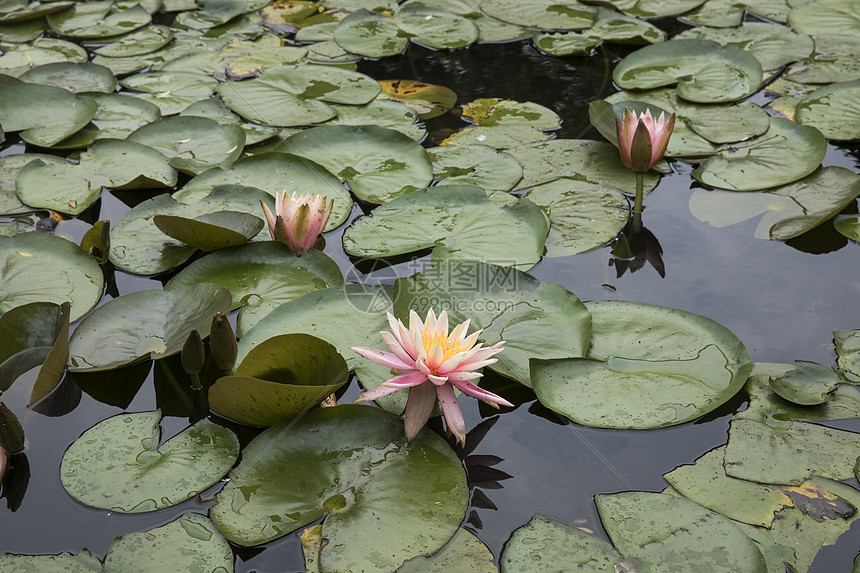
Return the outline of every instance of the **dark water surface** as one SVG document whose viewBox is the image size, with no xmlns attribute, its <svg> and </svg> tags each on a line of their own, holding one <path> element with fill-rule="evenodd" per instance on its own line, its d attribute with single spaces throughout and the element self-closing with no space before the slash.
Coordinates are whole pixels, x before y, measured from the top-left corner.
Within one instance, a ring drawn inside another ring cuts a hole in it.
<svg viewBox="0 0 860 573">
<path fill-rule="evenodd" d="M 693 188 L 692 166 L 676 161 L 673 174 L 664 177 L 655 191 L 645 199 L 644 223 L 662 245 L 665 279 L 650 265 L 618 277 L 608 247 L 567 258 L 545 259 L 529 272 L 540 279 L 560 282 L 583 300 L 622 300 L 660 304 L 704 315 L 726 326 L 745 343 L 754 361 L 790 363 L 796 359 L 835 364 L 832 330 L 860 329 L 860 247 L 830 230 L 817 230 L 787 243 L 753 239 L 756 219 L 718 230 L 692 217 L 687 204 Z M 526 392 L 526 403 L 500 415 L 472 454 L 497 462 L 491 470 L 471 477 L 484 483 L 467 514 L 467 525 L 498 555 L 511 532 L 539 512 L 603 534 L 592 500 L 593 494 L 632 490 L 659 491 L 667 486 L 661 475 L 726 442 L 728 423 L 734 411 L 744 408 L 744 393 L 705 419 L 666 429 L 647 431 L 602 430 L 574 425 L 543 408 Z M 19 413 L 30 445 L 26 455 L 30 476 L 22 500 L 7 499 L 16 490 L 6 487 L 7 500 L 0 504 L 0 551 L 37 554 L 80 551 L 85 546 L 102 558 L 115 536 L 164 524 L 190 509 L 205 513 L 211 502 L 190 501 L 151 514 L 123 515 L 87 508 L 64 493 L 57 471 L 65 448 L 90 426 L 123 410 L 81 394 L 79 405 L 67 414 L 56 418 L 25 410 L 36 369 L 23 377 L 2 398 L 12 410 Z M 558 137 L 601 139 L 588 123 L 587 102 L 615 91 L 608 76 L 617 55 L 603 50 L 589 57 L 561 59 L 542 56 L 523 42 L 503 45 L 483 45 L 453 53 L 440 53 L 413 46 L 403 57 L 360 64 L 359 70 L 377 79 L 415 79 L 448 86 L 458 92 L 460 104 L 481 96 L 536 102 L 556 111 L 565 121 Z M 237 572 L 291 572 L 304 570 L 297 536 L 289 536 L 261 548 L 237 549 Z M 860 529 L 855 528 L 834 547 L 822 550 L 812 569 L 816 573 L 849 571 L 860 542 Z M 326 253 L 338 262 L 345 274 L 371 282 L 390 281 L 393 273 L 411 274 L 410 265 L 403 262 L 376 276 L 356 271 L 339 245 L 344 226 L 327 236 Z M 858 147 L 830 147 L 824 163 L 860 171 Z M 151 371 L 126 411 L 155 410 L 154 375 Z M 116 272 L 118 294 L 161 287 L 161 281 Z M 107 191 L 92 218 L 117 220 L 129 207 Z M 429 146 L 462 124 L 450 116 L 429 121 Z M 461 402 L 469 429 L 496 413 L 465 398 Z M 78 240 L 88 226 L 77 220 L 59 224 L 55 232 Z M 187 427 L 189 419 L 166 416 L 163 425 L 165 439 Z M 134 369 L 111 372 L 118 386 L 126 383 Z M 506 393 L 511 384 L 488 377 L 488 387 Z M 829 425 L 860 431 L 858 419 Z M 351 401 L 359 392 L 354 382 L 340 401 Z M 21 477 L 26 465 L 19 456 L 16 471 Z M 70 382 L 70 403 L 80 394 Z M 14 512 L 5 505 L 21 503 Z"/>
</svg>

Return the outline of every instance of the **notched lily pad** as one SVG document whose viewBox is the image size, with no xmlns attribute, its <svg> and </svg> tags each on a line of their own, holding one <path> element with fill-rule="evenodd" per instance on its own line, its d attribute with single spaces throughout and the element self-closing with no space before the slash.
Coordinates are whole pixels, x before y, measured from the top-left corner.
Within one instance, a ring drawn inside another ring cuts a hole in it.
<svg viewBox="0 0 860 573">
<path fill-rule="evenodd" d="M 154 224 L 165 234 L 186 244 L 206 252 L 241 245 L 257 235 L 265 225 L 262 219 L 251 214 L 234 211 L 219 211 L 191 218 L 169 215 L 154 215 L 153 220 Z"/>
<path fill-rule="evenodd" d="M 795 368 L 778 377 L 771 378 L 770 385 L 773 390 L 783 398 L 797 404 L 806 405 L 815 405 L 822 404 L 829 400 L 832 393 L 843 380 L 839 374 L 831 368 L 814 362 L 806 361 L 795 361 Z"/>
</svg>

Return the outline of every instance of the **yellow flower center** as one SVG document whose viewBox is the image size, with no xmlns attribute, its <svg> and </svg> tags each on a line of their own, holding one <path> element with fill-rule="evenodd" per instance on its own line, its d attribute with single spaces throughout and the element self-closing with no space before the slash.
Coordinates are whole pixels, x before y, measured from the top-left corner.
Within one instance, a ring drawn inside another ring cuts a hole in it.
<svg viewBox="0 0 860 573">
<path fill-rule="evenodd" d="M 443 351 L 443 357 L 441 363 L 447 360 L 459 353 L 469 350 L 470 347 L 460 346 L 460 340 L 450 340 L 446 334 L 438 334 L 435 332 L 425 332 L 422 335 L 422 344 L 426 353 L 429 354 L 431 348 L 438 343 Z"/>
</svg>

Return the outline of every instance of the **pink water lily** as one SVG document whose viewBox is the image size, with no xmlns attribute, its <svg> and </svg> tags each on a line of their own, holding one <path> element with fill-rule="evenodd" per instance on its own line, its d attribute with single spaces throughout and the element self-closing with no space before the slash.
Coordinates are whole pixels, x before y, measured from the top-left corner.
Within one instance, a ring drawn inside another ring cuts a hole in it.
<svg viewBox="0 0 860 573">
<path fill-rule="evenodd" d="M 637 117 L 635 112 L 626 108 L 622 120 L 616 119 L 617 137 L 623 163 L 634 172 L 646 172 L 659 162 L 666 150 L 675 122 L 675 116 L 674 112 L 666 121 L 664 112 L 655 120 L 648 109 Z"/>
<path fill-rule="evenodd" d="M 265 214 L 272 239 L 288 245 L 292 252 L 298 256 L 302 255 L 312 248 L 323 231 L 335 204 L 332 200 L 326 207 L 326 197 L 319 194 L 289 195 L 285 191 L 276 193 L 275 215 L 271 212 L 266 204 L 261 202 Z"/>
<path fill-rule="evenodd" d="M 469 380 L 479 379 L 483 375 L 475 370 L 496 362 L 494 355 L 502 351 L 504 340 L 486 348 L 477 341 L 481 330 L 467 336 L 469 320 L 456 326 L 449 334 L 447 312 L 443 310 L 438 319 L 431 308 L 423 324 L 415 311 L 410 311 L 409 329 L 388 312 L 388 320 L 392 332 L 380 332 L 391 353 L 366 347 L 351 347 L 353 351 L 372 361 L 389 367 L 395 376 L 359 396 L 354 402 L 374 400 L 404 389 L 410 389 L 404 416 L 404 424 L 407 440 L 414 438 L 427 421 L 438 398 L 448 429 L 464 444 L 466 434 L 465 423 L 454 390 L 456 388 L 497 408 L 500 404 L 511 407 L 511 403 L 499 396 L 480 388 Z"/>
</svg>

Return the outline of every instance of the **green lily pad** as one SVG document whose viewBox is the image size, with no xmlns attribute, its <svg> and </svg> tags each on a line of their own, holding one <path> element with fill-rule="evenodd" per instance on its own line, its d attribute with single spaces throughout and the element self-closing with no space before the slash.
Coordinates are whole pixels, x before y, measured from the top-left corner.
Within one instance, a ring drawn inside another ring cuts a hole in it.
<svg viewBox="0 0 860 573">
<path fill-rule="evenodd" d="M 53 12 L 61 11 L 74 5 L 74 2 L 62 1 L 30 2 L 20 1 L 18 2 L 9 2 L 5 3 L 0 14 L 0 22 L 6 23 L 19 22 L 23 22 L 39 18 Z"/>
<path fill-rule="evenodd" d="M 719 228 L 739 223 L 764 213 L 755 231 L 755 238 L 785 240 L 798 236 L 830 219 L 860 195 L 860 177 L 849 170 L 841 167 L 829 166 L 817 170 L 812 174 L 796 182 L 777 189 L 758 193 L 746 193 L 740 194 L 731 192 L 695 190 L 689 199 L 690 212 L 698 219 Z"/>
<path fill-rule="evenodd" d="M 765 561 L 757 547 L 734 522 L 689 500 L 659 493 L 641 492 L 623 492 L 614 494 L 599 494 L 595 496 L 595 503 L 603 525 L 616 548 L 625 556 L 638 558 L 649 565 L 652 571 L 665 571 L 682 570 L 694 563 L 703 570 L 730 573 L 764 573 L 768 571 Z"/>
<path fill-rule="evenodd" d="M 415 190 L 428 186 L 433 178 L 431 161 L 423 147 L 412 139 L 398 131 L 373 126 L 362 128 L 343 126 L 310 128 L 288 138 L 276 147 L 277 151 L 287 152 L 317 163 L 346 182 L 353 193 L 364 201 L 377 204 L 386 202 Z"/>
<path fill-rule="evenodd" d="M 31 404 L 37 402 L 51 391 L 60 380 L 65 364 L 68 339 L 69 303 L 56 304 L 47 302 L 34 302 L 18 306 L 8 310 L 0 317 L 0 392 L 8 390 L 19 376 L 34 367 L 48 363 L 44 377 L 41 373 L 35 386 L 40 386 L 40 378 L 47 392 L 34 392 L 30 400 Z M 49 370 L 54 370 L 58 361 L 61 376 L 48 380 Z"/>
<path fill-rule="evenodd" d="M 609 184 L 632 194 L 636 189 L 635 174 L 622 163 L 618 149 L 610 143 L 587 140 L 558 139 L 525 146 L 512 148 L 507 151 L 517 159 L 523 168 L 523 177 L 517 186 L 518 189 L 524 189 L 563 178 Z M 658 184 L 660 176 L 656 172 L 644 173 L 644 189 L 647 194 Z"/>
<path fill-rule="evenodd" d="M 42 65 L 31 69 L 20 76 L 19 80 L 30 83 L 58 87 L 77 93 L 87 92 L 114 93 L 117 81 L 109 69 L 92 63 L 59 62 Z"/>
<path fill-rule="evenodd" d="M 837 363 L 844 376 L 849 380 L 853 382 L 860 382 L 860 330 L 846 330 L 842 331 L 834 331 L 834 340 L 838 357 Z"/>
<path fill-rule="evenodd" d="M 363 9 L 355 11 L 340 22 L 334 30 L 334 41 L 346 51 L 368 57 L 377 58 L 396 55 L 402 52 L 409 41 L 435 49 L 446 49 L 463 48 L 478 40 L 478 28 L 471 20 L 444 10 L 417 4 L 403 5 L 392 17 Z"/>
<path fill-rule="evenodd" d="M 860 37 L 860 2 L 856 0 L 819 0 L 812 4 L 802 3 L 794 6 L 788 15 L 788 23 L 798 32 L 810 34 L 841 34 L 852 35 Z"/>
<path fill-rule="evenodd" d="M 57 62 L 86 62 L 88 57 L 85 49 L 71 42 L 54 38 L 38 38 L 34 41 L 24 44 L 5 44 L 1 47 L 5 53 L 0 58 L 0 73 L 16 77 L 33 68 L 45 64 Z"/>
<path fill-rule="evenodd" d="M 612 6 L 629 16 L 640 18 L 658 18 L 683 14 L 705 3 L 705 0 L 602 0 L 598 3 Z"/>
<path fill-rule="evenodd" d="M 223 211 L 238 211 L 259 217 L 263 213 L 259 202 L 264 200 L 270 209 L 274 209 L 274 198 L 267 193 L 255 188 L 232 185 L 219 185 L 202 197 L 190 202 L 167 195 L 160 195 L 139 204 L 122 216 L 111 229 L 110 261 L 118 268 L 136 274 L 148 275 L 161 273 L 177 267 L 189 259 L 196 249 L 163 233 L 156 225 L 153 219 L 158 215 L 170 215 L 193 219 L 200 216 Z M 257 239 L 269 239 L 268 231 L 260 231 Z"/>
<path fill-rule="evenodd" d="M 229 125 L 223 126 L 214 120 L 191 116 L 178 116 L 163 119 L 144 126 L 128 136 L 128 140 L 146 145 L 160 152 L 168 158 L 170 166 L 185 173 L 196 175 L 210 168 L 217 167 L 228 169 L 240 156 L 245 144 L 245 132 L 237 126 Z"/>
<path fill-rule="evenodd" d="M 237 359 L 240 363 L 252 349 L 269 338 L 285 333 L 306 333 L 322 339 L 334 345 L 352 369 L 360 356 L 350 350 L 350 346 L 373 346 L 379 342 L 379 331 L 388 329 L 385 311 L 391 311 L 392 289 L 389 285 L 378 286 L 358 284 L 347 285 L 312 291 L 296 299 L 280 305 L 264 317 L 239 340 Z"/>
<path fill-rule="evenodd" d="M 839 233 L 856 242 L 860 242 L 860 215 L 853 214 L 855 215 L 845 214 L 847 215 L 837 215 L 834 219 L 834 227 Z"/>
<path fill-rule="evenodd" d="M 194 262 L 165 284 L 165 290 L 171 290 L 194 284 L 213 283 L 228 289 L 233 296 L 232 309 L 243 307 L 238 319 L 237 334 L 241 338 L 264 317 L 282 304 L 314 290 L 343 285 L 343 279 L 337 264 L 320 251 L 312 249 L 300 257 L 296 257 L 285 245 L 271 240 L 219 251 Z"/>
<path fill-rule="evenodd" d="M 123 413 L 100 422 L 85 432 L 65 452 L 60 469 L 62 485 L 71 496 L 84 504 L 122 513 L 146 512 L 172 506 L 201 492 L 220 480 L 236 461 L 240 449 L 237 437 L 229 430 L 203 419 L 160 445 L 161 411 L 133 413 Z"/>
<path fill-rule="evenodd" d="M 192 104 L 180 112 L 179 116 L 197 116 L 212 119 L 223 125 L 237 125 L 245 132 L 245 145 L 250 146 L 267 140 L 278 134 L 279 129 L 254 124 L 247 122 L 229 110 L 219 98 L 210 98 Z"/>
<path fill-rule="evenodd" d="M 264 69 L 281 66 L 297 64 L 307 55 L 308 51 L 307 47 L 285 46 L 278 46 L 257 50 L 250 54 L 237 57 L 229 62 L 226 67 L 227 77 L 233 80 L 239 80 L 258 76 Z"/>
<path fill-rule="evenodd" d="M 561 3 L 554 0 L 483 0 L 480 4 L 480 9 L 489 16 L 508 23 L 523 27 L 550 30 L 573 30 L 591 27 L 594 16 L 594 9 L 577 1 Z"/>
<path fill-rule="evenodd" d="M 473 534 L 461 527 L 447 543 L 435 553 L 429 556 L 420 555 L 409 560 L 396 570 L 396 573 L 497 573 L 492 552 Z"/>
<path fill-rule="evenodd" d="M 550 228 L 546 243 L 546 257 L 562 257 L 589 251 L 606 243 L 618 235 L 629 219 L 629 203 L 622 191 L 612 185 L 565 179 L 561 179 L 532 188 L 525 196 L 539 206 L 550 219 Z"/>
<path fill-rule="evenodd" d="M 346 221 L 351 211 L 353 203 L 352 197 L 337 178 L 313 160 L 289 154 L 277 152 L 269 152 L 237 160 L 229 170 L 213 168 L 192 179 L 173 195 L 177 200 L 184 203 L 192 203 L 207 195 L 215 186 L 226 185 L 238 185 L 254 187 L 264 191 L 273 198 L 275 193 L 286 191 L 290 193 L 305 194 L 313 193 L 325 196 L 328 201 L 334 201 L 334 207 L 325 228 L 328 232 Z"/>
<path fill-rule="evenodd" d="M 551 55 L 564 56 L 590 53 L 605 42 L 614 42 L 628 44 L 651 44 L 664 41 L 666 36 L 665 32 L 653 25 L 636 18 L 625 15 L 615 11 L 602 8 L 598 8 L 596 12 L 596 18 L 593 26 L 580 32 L 547 33 L 543 32 L 534 34 L 533 40 L 538 49 Z"/>
<path fill-rule="evenodd" d="M 218 502 L 210 511 L 211 519 L 227 538 L 241 545 L 256 545 L 277 538 L 324 516 L 322 536 L 330 541 L 320 552 L 321 570 L 352 570 L 360 566 L 366 573 L 391 571 L 414 555 L 434 553 L 457 531 L 466 509 L 468 490 L 462 465 L 453 450 L 438 435 L 426 430 L 407 444 L 399 417 L 368 406 L 342 405 L 313 411 L 297 419 L 284 420 L 259 435 L 243 450 L 243 461 L 230 475 L 230 481 L 218 495 Z M 409 489 L 399 487 L 408 479 Z"/>
<path fill-rule="evenodd" d="M 135 130 L 147 124 L 158 120 L 161 116 L 161 110 L 155 105 L 132 96 L 120 94 L 89 94 L 98 107 L 90 123 L 69 137 L 53 145 L 53 149 L 75 149 L 87 147 L 99 139 L 124 139 Z"/>
<path fill-rule="evenodd" d="M 239 82 L 226 82 L 218 86 L 217 92 L 230 109 L 248 120 L 270 126 L 288 127 L 308 125 L 323 122 L 336 116 L 336 112 L 328 103 L 363 105 L 373 100 L 380 90 L 379 84 L 364 74 L 334 67 L 308 64 L 299 66 L 284 66 L 265 69 L 259 77 Z"/>
<path fill-rule="evenodd" d="M 73 243 L 59 237 L 37 233 L 23 233 L 8 237 L 0 236 L 0 268 L 4 269 L 0 281 L 0 315 L 18 306 L 33 302 L 70 303 L 70 321 L 74 322 L 89 311 L 101 298 L 104 280 L 101 270 L 96 262 Z"/>
<path fill-rule="evenodd" d="M 341 126 L 364 127 L 372 126 L 395 130 L 400 132 L 417 142 L 421 142 L 425 138 L 427 133 L 424 125 L 418 122 L 418 113 L 407 105 L 394 101 L 377 99 L 361 106 L 331 104 L 337 113 L 336 117 L 326 122 L 321 126 Z"/>
<path fill-rule="evenodd" d="M 216 89 L 218 82 L 209 76 L 189 72 L 149 71 L 130 76 L 119 81 L 122 86 L 136 92 L 134 96 L 158 106 L 161 111 L 162 115 L 173 115 L 180 112 L 193 103 L 208 98 Z"/>
<path fill-rule="evenodd" d="M 209 406 L 212 411 L 226 418 L 245 424 L 260 426 L 270 426 L 280 421 L 303 413 L 320 402 L 343 386 L 348 380 L 349 371 L 344 359 L 330 343 L 306 334 L 295 333 L 280 335 L 269 339 L 254 347 L 237 367 L 235 375 L 222 377 L 209 389 Z"/>
<path fill-rule="evenodd" d="M 61 159 L 49 161 L 38 159 L 29 163 L 21 169 L 16 180 L 17 192 L 22 201 L 31 206 L 51 209 L 62 213 L 79 214 L 92 204 L 98 197 L 103 187 L 122 189 L 157 188 L 175 185 L 177 178 L 177 172 L 168 165 L 167 158 L 156 150 L 142 144 L 118 139 L 102 139 L 95 142 L 80 158 L 78 165 Z"/>
<path fill-rule="evenodd" d="M 846 141 L 860 139 L 860 80 L 835 83 L 816 90 L 805 97 L 798 103 L 795 109 L 795 118 L 798 123 L 817 128 L 827 139 Z"/>
<path fill-rule="evenodd" d="M 487 347 L 505 339 L 505 351 L 497 356 L 499 361 L 487 367 L 530 387 L 529 359 L 533 357 L 546 358 L 585 356 L 591 336 L 591 323 L 589 313 L 577 297 L 557 283 L 541 282 L 527 274 L 513 269 L 472 261 L 448 261 L 435 265 L 426 271 L 395 281 L 395 314 L 405 321 L 412 309 L 422 316 L 431 308 L 448 310 L 451 325 L 471 320 L 471 330 L 484 329 L 481 338 Z"/>
<path fill-rule="evenodd" d="M 503 149 L 546 140 L 553 137 L 550 131 L 558 129 L 561 123 L 560 117 L 546 107 L 530 102 L 518 102 L 493 98 L 482 98 L 463 105 L 462 116 L 473 125 L 460 130 L 444 140 L 440 145 L 477 144 L 489 145 L 498 149 Z"/>
<path fill-rule="evenodd" d="M 799 484 L 813 476 L 820 476 L 838 480 L 852 478 L 855 463 L 860 453 L 860 434 L 799 421 L 777 422 L 763 422 L 751 419 L 736 419 L 731 422 L 725 456 L 725 467 L 727 475 L 760 483 Z"/>
<path fill-rule="evenodd" d="M 94 116 L 97 106 L 94 101 L 86 96 L 78 96 L 62 88 L 23 83 L 0 86 L 0 115 L 3 119 L 3 131 L 8 132 L 21 131 L 20 136 L 26 142 L 45 147 L 49 147 L 74 133 L 86 125 Z"/>
<path fill-rule="evenodd" d="M 531 380 L 539 400 L 546 406 L 583 425 L 614 428 L 658 428 L 690 421 L 716 408 L 734 396 L 742 387 L 752 368 L 746 348 L 730 331 L 710 319 L 684 311 L 649 304 L 614 301 L 595 301 L 585 304 L 593 317 L 592 341 L 587 357 L 531 361 Z"/>
<path fill-rule="evenodd" d="M 105 57 L 123 57 L 134 56 L 151 53 L 167 45 L 174 38 L 174 32 L 170 28 L 160 25 L 151 25 L 113 39 L 105 45 L 93 50 L 94 53 Z"/>
<path fill-rule="evenodd" d="M 31 42 L 43 35 L 47 27 L 46 21 L 42 18 L 38 18 L 11 23 L 3 23 L 7 13 L 0 15 L 0 42 L 19 43 L 24 43 Z"/>
<path fill-rule="evenodd" d="M 680 17 L 683 21 L 698 25 L 725 28 L 730 28 L 742 25 L 745 13 L 750 12 L 775 22 L 786 23 L 788 13 L 790 9 L 785 0 L 709 0 L 694 10 L 684 14 Z"/>
<path fill-rule="evenodd" d="M 201 215 L 194 219 L 171 215 L 155 215 L 152 220 L 155 225 L 165 234 L 185 244 L 206 252 L 210 252 L 243 244 L 258 234 L 263 228 L 265 224 L 261 218 L 247 213 L 232 211 L 220 211 L 212 213 Z"/>
<path fill-rule="evenodd" d="M 732 46 L 722 46 L 716 42 L 705 40 L 673 40 L 644 47 L 626 57 L 617 64 L 613 72 L 613 80 L 620 87 L 626 89 L 648 89 L 677 84 L 677 95 L 686 100 L 701 103 L 729 102 L 744 98 L 757 91 L 762 81 L 761 65 L 755 57 L 740 49 Z"/>
<path fill-rule="evenodd" d="M 722 45 L 734 46 L 750 53 L 760 62 L 763 70 L 775 70 L 785 65 L 808 58 L 814 49 L 812 38 L 805 34 L 797 34 L 785 26 L 762 22 L 747 22 L 737 27 L 729 28 L 716 28 L 700 27 L 687 30 L 677 35 L 674 39 L 698 39 L 715 41 Z"/>
<path fill-rule="evenodd" d="M 126 9 L 114 1 L 93 1 L 91 2 L 77 2 L 68 10 L 47 15 L 47 20 L 53 32 L 60 36 L 79 39 L 102 38 L 124 34 L 149 24 L 152 18 L 150 13 L 137 3 Z"/>
<path fill-rule="evenodd" d="M 805 361 L 795 361 L 795 367 L 781 376 L 771 378 L 770 383 L 772 389 L 781 397 L 793 403 L 803 405 L 818 405 L 827 402 L 830 398 L 832 393 L 843 380 L 839 374 L 831 368 L 815 362 Z"/>
<path fill-rule="evenodd" d="M 16 192 L 15 181 L 20 170 L 27 164 L 36 159 L 41 159 L 49 162 L 56 158 L 47 154 L 25 153 L 12 155 L 0 156 L 0 214 L 5 215 L 13 215 L 27 212 L 33 210 L 21 202 Z"/>
<path fill-rule="evenodd" d="M 766 133 L 749 141 L 722 146 L 717 155 L 707 160 L 692 173 L 693 178 L 707 185 L 737 191 L 748 191 L 764 189 L 792 183 L 812 173 L 817 169 L 825 155 L 827 145 L 824 136 L 815 128 L 799 125 L 787 119 L 771 117 L 770 127 Z"/>
<path fill-rule="evenodd" d="M 458 260 L 479 260 L 526 270 L 535 265 L 543 254 L 548 226 L 543 214 L 535 204 L 525 198 L 508 207 L 491 200 L 481 188 L 472 186 L 438 186 L 407 194 L 376 208 L 371 214 L 357 219 L 345 232 L 343 238 L 344 250 L 349 254 L 362 257 L 388 257 L 440 246 L 445 250 L 447 255 Z"/>
<path fill-rule="evenodd" d="M 489 146 L 462 144 L 464 145 L 434 147 L 426 150 L 433 164 L 433 177 L 440 180 L 443 185 L 478 185 L 486 191 L 507 191 L 513 188 L 522 177 L 522 167 L 513 156 Z"/>
<path fill-rule="evenodd" d="M 401 5 L 404 6 L 415 4 L 428 6 L 450 12 L 467 18 L 478 27 L 478 42 L 485 43 L 495 43 L 508 42 L 527 38 L 532 35 L 533 31 L 523 27 L 505 22 L 489 16 L 480 9 L 481 0 L 408 0 Z"/>
<path fill-rule="evenodd" d="M 177 15 L 175 24 L 189 29 L 207 29 L 223 25 L 244 14 L 259 10 L 269 4 L 271 0 L 196 0 L 198 10 L 185 11 Z"/>
<path fill-rule="evenodd" d="M 228 313 L 231 305 L 230 292 L 219 286 L 211 284 L 201 284 L 171 291 L 148 290 L 131 293 L 114 298 L 98 308 L 81 321 L 70 338 L 69 347 L 69 371 L 92 372 L 117 368 L 149 358 L 154 359 L 164 358 L 180 352 L 191 330 L 195 329 L 199 332 L 208 332 L 213 317 L 217 312 Z M 110 340 L 112 344 L 106 345 L 104 340 Z"/>
<path fill-rule="evenodd" d="M 542 514 L 536 514 L 527 524 L 515 530 L 506 544 L 499 561 L 501 573 L 540 573 L 556 569 L 560 571 L 576 569 L 585 572 L 614 571 L 613 566 L 624 559 L 610 544 L 601 539 L 582 530 Z"/>
<path fill-rule="evenodd" d="M 783 75 L 785 79 L 797 82 L 814 84 L 840 82 L 860 80 L 860 60 L 856 57 L 860 48 L 860 37 L 854 35 L 826 33 L 813 36 L 815 47 L 814 52 L 807 60 L 790 66 Z"/>
</svg>

